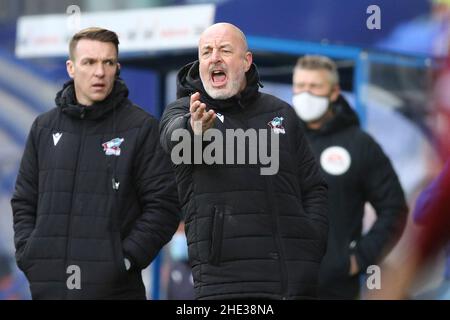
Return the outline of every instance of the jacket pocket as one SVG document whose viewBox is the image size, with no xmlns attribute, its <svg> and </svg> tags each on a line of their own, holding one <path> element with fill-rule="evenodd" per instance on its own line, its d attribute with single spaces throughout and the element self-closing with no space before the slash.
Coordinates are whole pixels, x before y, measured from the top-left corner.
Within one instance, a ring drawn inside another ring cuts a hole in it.
<svg viewBox="0 0 450 320">
<path fill-rule="evenodd" d="M 33 239 L 36 229 L 31 232 L 31 233 L 27 240 L 27 241 L 24 246 L 21 253 L 19 253 L 19 255 L 17 259 L 17 264 L 20 269 L 25 272 L 29 265 L 28 257 L 30 249 Z"/>
<path fill-rule="evenodd" d="M 221 252 L 222 247 L 223 235 L 224 219 L 225 209 L 217 206 L 214 206 L 214 213 L 212 225 L 211 243 L 210 252 L 209 256 L 208 261 L 211 265 L 216 265 L 216 266 L 220 264 Z"/>
<path fill-rule="evenodd" d="M 114 231 L 113 236 L 114 256 L 114 262 L 118 271 L 118 273 L 121 277 L 127 274 L 128 271 L 126 270 L 124 258 L 122 243 L 120 235 L 120 233 Z"/>
</svg>

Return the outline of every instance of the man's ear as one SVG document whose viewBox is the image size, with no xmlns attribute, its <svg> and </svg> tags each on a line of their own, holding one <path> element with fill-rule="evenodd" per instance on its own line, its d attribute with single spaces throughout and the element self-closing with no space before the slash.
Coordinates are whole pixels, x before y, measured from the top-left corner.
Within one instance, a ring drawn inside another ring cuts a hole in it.
<svg viewBox="0 0 450 320">
<path fill-rule="evenodd" d="M 121 67 L 120 63 L 117 63 L 117 67 L 115 76 L 118 77 L 120 76 L 120 71 Z"/>
<path fill-rule="evenodd" d="M 75 69 L 74 71 L 75 66 L 74 68 L 74 62 L 71 60 L 67 60 L 66 63 L 66 69 L 69 76 L 69 77 L 73 79 L 74 77 Z"/>
<path fill-rule="evenodd" d="M 249 51 L 247 51 L 245 55 L 245 72 L 247 72 L 250 68 L 253 62 L 253 57 L 251 52 Z"/>
<path fill-rule="evenodd" d="M 337 83 L 333 88 L 330 96 L 330 100 L 331 102 L 335 102 L 338 98 L 340 94 L 341 90 L 340 91 L 340 87 Z"/>
</svg>

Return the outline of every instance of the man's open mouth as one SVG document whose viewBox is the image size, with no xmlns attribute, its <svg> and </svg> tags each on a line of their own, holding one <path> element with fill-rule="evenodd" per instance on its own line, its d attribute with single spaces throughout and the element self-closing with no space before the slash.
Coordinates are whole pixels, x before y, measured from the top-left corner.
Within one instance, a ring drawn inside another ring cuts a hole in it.
<svg viewBox="0 0 450 320">
<path fill-rule="evenodd" d="M 211 77 L 213 86 L 218 87 L 225 85 L 227 81 L 227 77 L 226 73 L 222 70 L 213 70 L 211 73 Z"/>
</svg>

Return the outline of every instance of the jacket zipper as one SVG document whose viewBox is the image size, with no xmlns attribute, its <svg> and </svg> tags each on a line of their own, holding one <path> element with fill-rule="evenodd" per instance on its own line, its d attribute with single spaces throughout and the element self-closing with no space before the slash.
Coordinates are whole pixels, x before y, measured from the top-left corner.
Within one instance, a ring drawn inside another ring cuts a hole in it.
<svg viewBox="0 0 450 320">
<path fill-rule="evenodd" d="M 279 253 L 278 259 L 280 268 L 281 278 L 281 288 L 282 300 L 286 300 L 288 296 L 288 278 L 287 267 L 285 261 L 285 257 L 283 248 L 282 243 L 279 232 L 279 226 L 278 219 L 279 213 L 277 207 L 273 205 L 271 199 L 274 199 L 273 185 L 271 180 L 271 176 L 265 176 L 267 198 L 269 210 L 271 214 L 272 220 L 272 229 L 274 236 L 276 247 Z M 249 127 L 247 118 L 241 120 L 241 123 L 243 123 L 246 131 Z"/>
<path fill-rule="evenodd" d="M 214 214 L 213 226 L 212 231 L 212 235 L 210 252 L 209 263 L 217 266 L 220 264 L 221 250 L 222 245 L 223 237 L 224 212 L 215 207 Z"/>
<path fill-rule="evenodd" d="M 82 156 L 85 139 L 85 131 L 86 123 L 84 120 L 84 115 L 83 113 L 81 118 L 82 124 L 82 129 L 81 140 L 78 149 L 78 155 L 76 165 L 75 175 L 73 185 L 72 192 L 71 205 L 69 217 L 69 222 L 67 227 L 67 231 L 68 239 L 66 249 L 66 253 L 64 265 L 65 271 L 64 269 L 64 274 L 66 274 L 67 266 L 69 255 L 71 248 L 71 239 L 73 214 L 74 202 L 76 195 L 77 188 L 78 184 L 80 160 Z M 65 288 L 65 299 L 66 301 L 69 292 L 68 288 Z"/>
<path fill-rule="evenodd" d="M 287 267 L 285 261 L 285 257 L 282 243 L 281 238 L 279 232 L 279 224 L 278 220 L 279 214 L 277 207 L 273 205 L 273 201 L 270 201 L 274 199 L 274 194 L 272 180 L 271 176 L 265 176 L 266 186 L 267 198 L 269 210 L 271 214 L 272 220 L 272 230 L 273 230 L 276 247 L 279 253 L 279 257 L 278 257 L 280 269 L 281 277 L 281 284 L 282 300 L 286 300 L 288 295 L 288 278 Z"/>
</svg>

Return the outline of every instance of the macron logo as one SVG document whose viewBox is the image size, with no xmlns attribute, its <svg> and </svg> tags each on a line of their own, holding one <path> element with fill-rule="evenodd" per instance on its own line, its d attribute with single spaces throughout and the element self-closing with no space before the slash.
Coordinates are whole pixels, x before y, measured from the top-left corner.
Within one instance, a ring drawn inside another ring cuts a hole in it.
<svg viewBox="0 0 450 320">
<path fill-rule="evenodd" d="M 55 133 L 53 134 L 53 138 L 54 146 L 56 146 L 57 145 L 61 137 L 62 137 L 62 133 Z"/>
<path fill-rule="evenodd" d="M 216 113 L 217 116 L 219 120 L 223 123 L 224 123 L 224 116 L 222 114 L 218 113 Z"/>
</svg>

